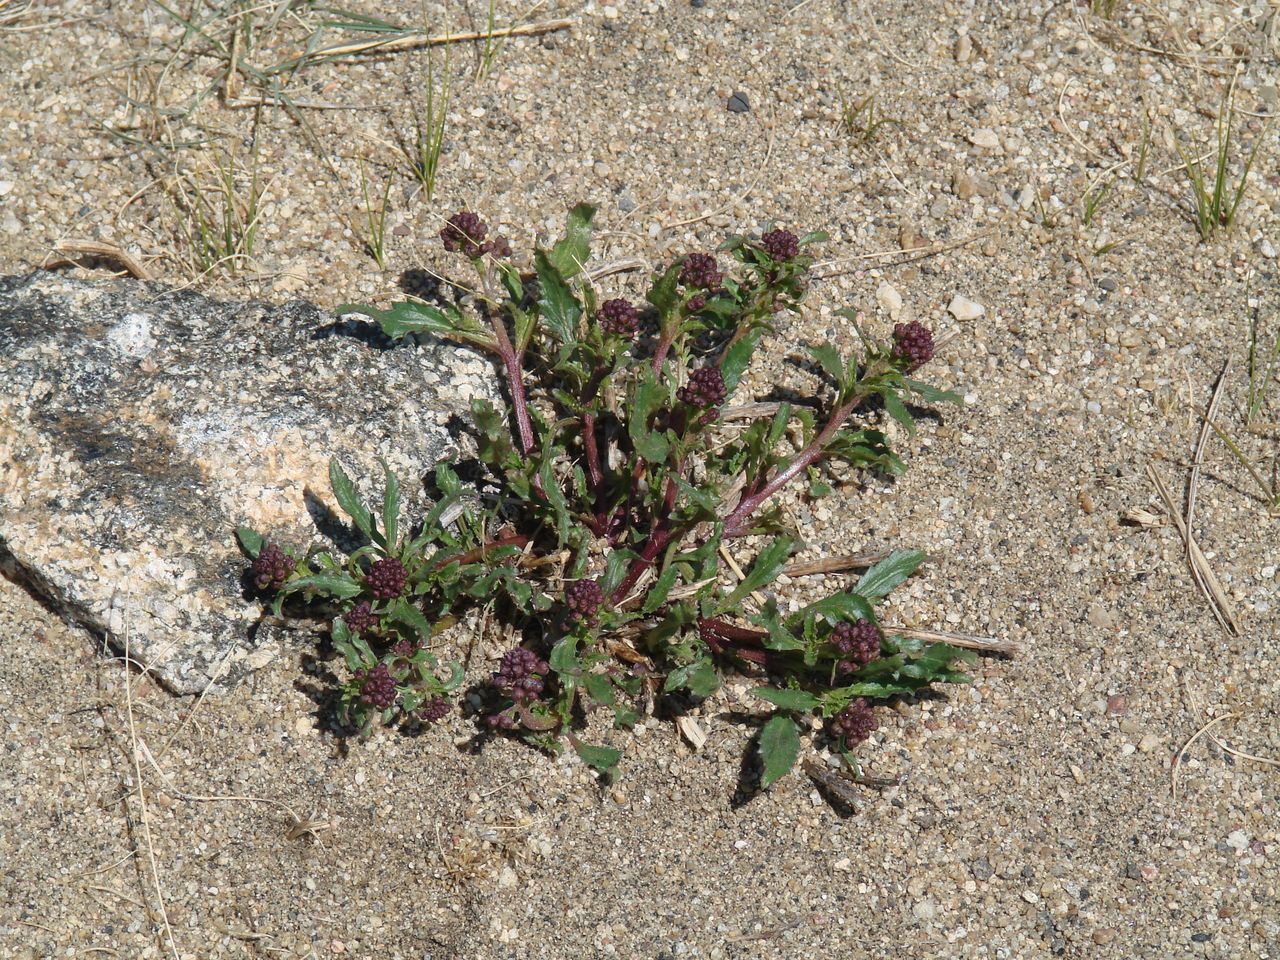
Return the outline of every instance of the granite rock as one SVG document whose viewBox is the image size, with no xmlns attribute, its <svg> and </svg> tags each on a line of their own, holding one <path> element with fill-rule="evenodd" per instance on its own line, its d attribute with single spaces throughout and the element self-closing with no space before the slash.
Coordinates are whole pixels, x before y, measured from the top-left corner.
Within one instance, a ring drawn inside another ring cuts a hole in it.
<svg viewBox="0 0 1280 960">
<path fill-rule="evenodd" d="M 329 458 L 336 455 L 370 498 L 381 485 L 380 456 L 400 475 L 410 510 L 421 478 L 438 459 L 457 457 L 470 398 L 491 393 L 493 378 L 485 357 L 435 340 L 391 345 L 371 322 L 354 316 L 340 320 L 310 304 L 217 303 L 198 294 L 130 281 L 90 283 L 47 274 L 0 278 L 0 566 L 40 594 L 58 612 L 100 635 L 133 658 L 172 691 L 187 694 L 229 686 L 282 651 L 280 633 L 259 622 L 261 606 L 246 589 L 246 561 L 236 546 L 233 528 L 242 523 L 298 550 L 345 535 L 326 477 Z"/>
</svg>

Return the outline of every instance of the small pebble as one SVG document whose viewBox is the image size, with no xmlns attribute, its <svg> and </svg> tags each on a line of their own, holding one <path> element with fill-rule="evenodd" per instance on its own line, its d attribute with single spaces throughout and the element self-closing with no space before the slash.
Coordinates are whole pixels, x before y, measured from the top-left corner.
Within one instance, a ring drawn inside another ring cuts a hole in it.
<svg viewBox="0 0 1280 960">
<path fill-rule="evenodd" d="M 965 321 L 974 320 L 984 315 L 986 311 L 984 306 L 964 296 L 957 294 L 953 298 L 947 308 L 948 312 L 958 320 Z"/>
<path fill-rule="evenodd" d="M 749 101 L 746 94 L 742 92 L 736 92 L 728 98 L 727 106 L 728 112 L 739 113 L 745 113 L 750 111 Z"/>
</svg>

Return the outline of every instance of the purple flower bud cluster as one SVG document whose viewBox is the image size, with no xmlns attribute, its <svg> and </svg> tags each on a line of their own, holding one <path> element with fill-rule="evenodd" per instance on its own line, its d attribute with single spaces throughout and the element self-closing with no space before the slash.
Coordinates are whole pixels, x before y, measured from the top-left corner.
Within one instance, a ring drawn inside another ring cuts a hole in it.
<svg viewBox="0 0 1280 960">
<path fill-rule="evenodd" d="M 851 702 L 834 717 L 830 720 L 829 728 L 832 736 L 843 742 L 845 748 L 851 748 L 864 741 L 878 728 L 878 723 L 871 708 L 864 698 L 857 698 Z"/>
<path fill-rule="evenodd" d="M 375 598 L 391 600 L 403 594 L 407 579 L 407 571 L 399 560 L 391 557 L 376 560 L 371 566 L 366 576 L 366 586 Z"/>
<path fill-rule="evenodd" d="M 362 601 L 349 611 L 343 618 L 348 629 L 352 632 L 358 634 L 363 634 L 373 630 L 377 623 L 377 617 L 372 611 L 369 601 Z"/>
<path fill-rule="evenodd" d="M 448 219 L 440 234 L 445 250 L 452 252 L 461 252 L 471 260 L 487 254 L 497 257 L 509 257 L 512 251 L 509 243 L 505 237 L 499 236 L 487 241 L 488 226 L 475 212 L 461 211 Z"/>
<path fill-rule="evenodd" d="M 582 579 L 569 584 L 565 592 L 566 603 L 569 610 L 577 619 L 592 621 L 604 601 L 604 594 L 601 586 L 597 580 Z"/>
<path fill-rule="evenodd" d="M 800 250 L 798 238 L 792 232 L 782 229 L 774 229 L 764 234 L 761 238 L 761 247 L 774 261 L 784 261 L 793 259 L 798 255 Z"/>
<path fill-rule="evenodd" d="M 416 714 L 421 720 L 429 724 L 441 721 L 450 713 L 450 703 L 443 697 L 438 696 L 427 701 L 418 707 Z"/>
<path fill-rule="evenodd" d="M 597 313 L 597 317 L 604 334 L 615 335 L 631 338 L 635 336 L 639 325 L 639 313 L 635 306 L 625 299 L 612 299 L 604 302 Z"/>
<path fill-rule="evenodd" d="M 504 654 L 498 671 L 493 674 L 490 680 L 491 685 L 518 704 L 528 703 L 539 698 L 544 690 L 544 682 L 543 678 L 550 668 L 547 662 L 528 649 L 521 647 L 516 647 Z"/>
<path fill-rule="evenodd" d="M 286 555 L 275 543 L 267 543 L 262 548 L 252 564 L 253 583 L 260 590 L 280 590 L 295 569 L 295 559 Z"/>
<path fill-rule="evenodd" d="M 838 663 L 838 670 L 843 673 L 852 673 L 864 665 L 878 658 L 880 654 L 881 632 L 870 620 L 860 619 L 853 623 L 842 623 L 836 626 L 828 638 L 838 652 L 845 657 Z"/>
<path fill-rule="evenodd" d="M 385 710 L 394 704 L 396 697 L 396 681 L 385 664 L 379 663 L 373 667 L 356 671 L 355 676 L 360 685 L 359 701 L 362 705 L 379 710 Z"/>
<path fill-rule="evenodd" d="M 679 278 L 680 282 L 688 287 L 710 291 L 718 288 L 723 278 L 714 255 L 703 253 L 693 253 L 686 256 Z"/>
<path fill-rule="evenodd" d="M 690 374 L 687 384 L 677 391 L 677 398 L 682 402 L 698 408 L 707 408 L 719 406 L 727 397 L 727 389 L 720 369 L 713 366 L 698 368 Z"/>
<path fill-rule="evenodd" d="M 685 306 L 686 310 L 689 314 L 696 314 L 706 306 L 708 299 L 705 294 L 696 294 L 688 299 Z"/>
<path fill-rule="evenodd" d="M 932 332 L 917 320 L 902 324 L 896 324 L 893 333 L 893 345 L 892 354 L 894 358 L 905 362 L 908 370 L 912 370 L 928 362 L 934 355 L 934 342 Z"/>
</svg>

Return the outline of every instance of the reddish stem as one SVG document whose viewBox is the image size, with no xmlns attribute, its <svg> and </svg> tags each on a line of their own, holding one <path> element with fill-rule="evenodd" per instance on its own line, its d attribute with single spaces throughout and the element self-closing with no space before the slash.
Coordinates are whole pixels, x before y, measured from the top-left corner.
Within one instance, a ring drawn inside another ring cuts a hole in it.
<svg viewBox="0 0 1280 960">
<path fill-rule="evenodd" d="M 762 485 L 757 481 L 751 485 L 755 492 L 744 492 L 737 505 L 724 519 L 724 534 L 726 538 L 741 536 L 746 532 L 748 522 L 752 514 L 769 500 L 788 483 L 810 466 L 822 459 L 827 446 L 867 395 L 859 392 L 834 410 L 829 420 L 820 433 L 782 469 Z"/>
</svg>

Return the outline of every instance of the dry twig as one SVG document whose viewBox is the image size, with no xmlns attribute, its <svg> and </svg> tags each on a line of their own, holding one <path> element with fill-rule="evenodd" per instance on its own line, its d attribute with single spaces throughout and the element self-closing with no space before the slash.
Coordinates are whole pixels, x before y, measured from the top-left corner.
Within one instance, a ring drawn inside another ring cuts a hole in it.
<svg viewBox="0 0 1280 960">
<path fill-rule="evenodd" d="M 1233 635 L 1239 635 L 1240 628 L 1229 599 L 1200 549 L 1177 507 L 1172 494 L 1151 463 L 1146 466 L 1147 474 L 1177 527 L 1186 547 L 1188 562 L 1194 581 L 1209 602 L 1215 617 L 1223 628 Z"/>
</svg>

